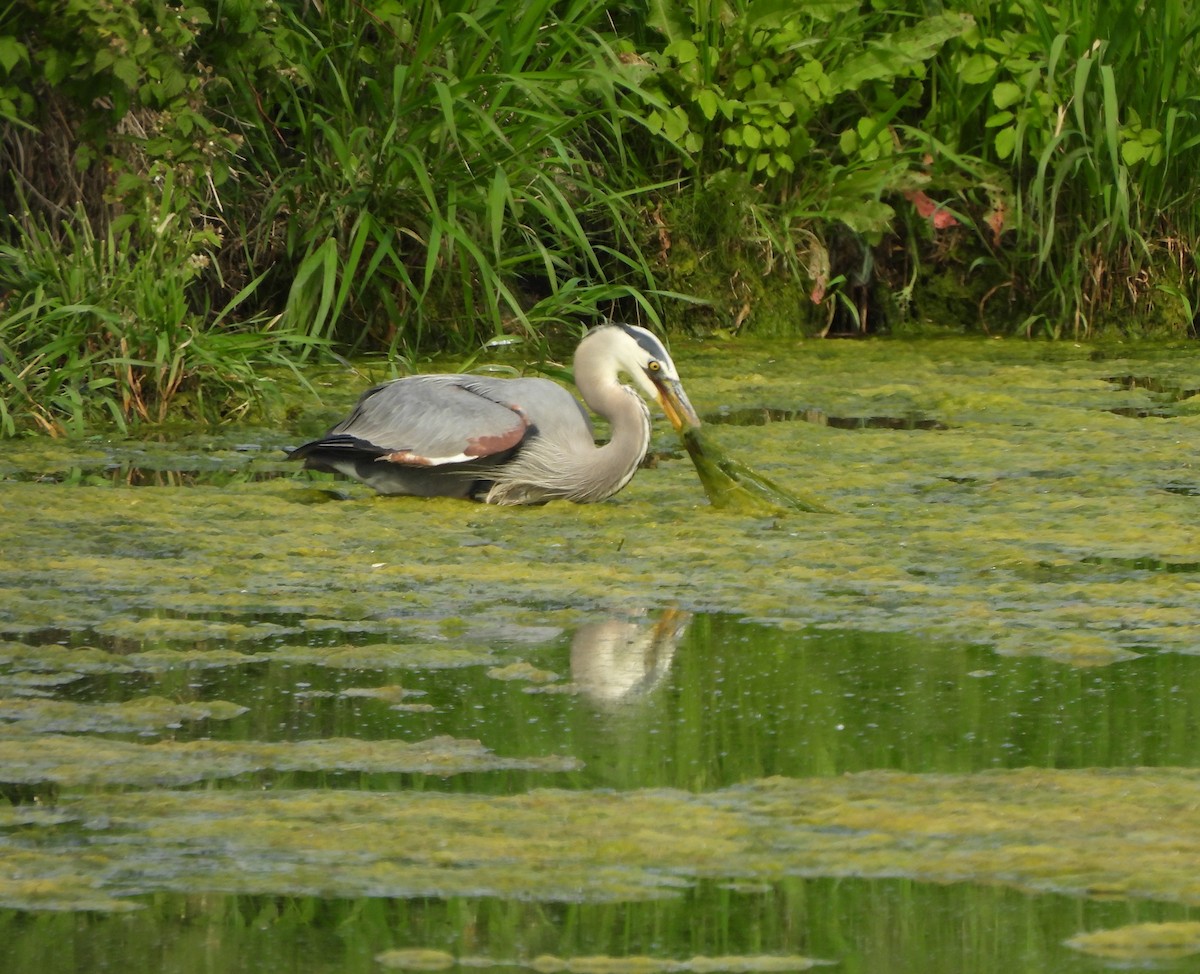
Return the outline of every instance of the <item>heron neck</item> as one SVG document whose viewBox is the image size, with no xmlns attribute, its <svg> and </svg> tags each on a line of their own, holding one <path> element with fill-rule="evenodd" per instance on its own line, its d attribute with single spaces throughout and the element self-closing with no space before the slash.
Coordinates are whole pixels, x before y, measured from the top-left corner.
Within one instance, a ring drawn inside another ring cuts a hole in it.
<svg viewBox="0 0 1200 974">
<path fill-rule="evenodd" d="M 596 448 L 587 459 L 588 476 L 607 496 L 617 492 L 628 484 L 647 453 L 651 435 L 650 411 L 644 401 L 631 387 L 612 381 L 601 395 L 590 396 L 581 388 L 588 405 L 610 424 L 610 437 L 608 442 Z"/>
</svg>

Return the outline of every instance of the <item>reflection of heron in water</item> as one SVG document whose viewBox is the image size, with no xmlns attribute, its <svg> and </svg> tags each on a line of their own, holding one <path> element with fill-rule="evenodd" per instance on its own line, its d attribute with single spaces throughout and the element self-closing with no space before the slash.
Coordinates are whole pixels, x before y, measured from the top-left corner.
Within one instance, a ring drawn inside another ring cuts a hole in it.
<svg viewBox="0 0 1200 974">
<path fill-rule="evenodd" d="M 571 652 L 571 672 L 574 683 L 584 695 L 603 705 L 629 702 L 642 698 L 655 688 L 667 674 L 677 646 L 691 621 L 691 613 L 674 609 L 664 611 L 656 622 L 610 619 L 581 626 L 573 637 Z"/>
</svg>

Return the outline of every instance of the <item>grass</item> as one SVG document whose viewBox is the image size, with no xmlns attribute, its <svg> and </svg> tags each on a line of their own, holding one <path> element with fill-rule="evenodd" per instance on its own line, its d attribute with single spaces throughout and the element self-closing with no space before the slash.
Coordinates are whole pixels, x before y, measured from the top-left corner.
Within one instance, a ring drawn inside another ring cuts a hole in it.
<svg viewBox="0 0 1200 974">
<path fill-rule="evenodd" d="M 618 308 L 655 318 L 654 305 L 641 296 L 655 287 L 641 248 L 637 201 L 641 181 L 652 181 L 627 149 L 623 131 L 630 119 L 618 96 L 623 82 L 611 44 L 595 31 L 605 8 L 594 0 L 578 0 L 564 7 L 546 0 L 522 5 L 515 19 L 511 5 L 475 0 L 429 0 L 409 8 L 374 13 L 353 1 L 285 11 L 274 37 L 298 67 L 255 95 L 265 109 L 246 138 L 247 184 L 265 195 L 261 221 L 248 232 L 254 249 L 279 259 L 275 286 L 286 293 L 285 319 L 358 348 L 382 346 L 392 353 L 433 346 L 468 348 L 511 330 L 536 337 L 581 315 L 594 317 Z"/>
<path fill-rule="evenodd" d="M 967 329 L 1082 339 L 1103 333 L 1193 335 L 1200 203 L 1192 176 L 1200 162 L 1195 56 L 1200 14 L 1180 0 L 993 4 L 956 0 L 936 14 L 912 0 L 879 11 L 845 0 L 806 5 L 740 0 L 647 0 L 616 8 L 602 0 L 534 0 L 515 9 L 497 0 L 441 0 L 275 4 L 260 0 L 178 8 L 153 0 L 121 5 L 28 0 L 0 28 L 0 156 L 10 176 L 0 186 L 0 432 L 80 433 L 94 424 L 153 422 L 181 413 L 216 421 L 259 408 L 267 400 L 257 376 L 265 362 L 301 364 L 321 345 L 409 360 L 436 349 L 471 355 L 499 336 L 522 336 L 533 356 L 604 315 L 708 333 L 821 334 L 838 318 L 856 330 L 951 318 Z"/>
<path fill-rule="evenodd" d="M 4 312 L 0 322 L 0 376 L 8 386 L 0 401 L 0 428 L 7 436 L 26 426 L 53 435 L 80 435 L 95 423 L 108 423 L 124 431 L 132 422 L 160 423 L 175 415 L 236 417 L 264 398 L 266 388 L 257 375 L 263 364 L 286 365 L 321 340 L 317 336 L 281 329 L 276 318 L 235 317 L 256 286 L 254 281 L 219 309 L 195 308 L 191 302 L 197 281 L 208 266 L 217 238 L 211 230 L 177 231 L 170 203 L 171 181 L 165 180 L 158 222 L 149 227 L 110 228 L 98 237 L 81 207 L 54 230 L 27 214 L 13 243 L 0 246 L 0 286 L 6 290 Z"/>
</svg>

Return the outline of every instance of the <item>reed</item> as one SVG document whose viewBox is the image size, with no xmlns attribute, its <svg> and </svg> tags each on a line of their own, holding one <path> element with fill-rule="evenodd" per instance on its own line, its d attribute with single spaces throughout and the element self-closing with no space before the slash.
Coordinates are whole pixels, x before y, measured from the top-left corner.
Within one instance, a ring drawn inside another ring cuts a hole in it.
<svg viewBox="0 0 1200 974">
<path fill-rule="evenodd" d="M 1064 0 L 1060 3 L 896 0 L 885 9 L 848 0 L 634 0 L 617 6 L 604 0 L 453 0 L 194 3 L 20 0 L 1 8 L 0 85 L 0 431 L 78 432 L 97 420 L 156 422 L 184 406 L 215 421 L 254 400 L 255 372 L 268 362 L 300 363 L 322 345 L 413 358 L 437 349 L 470 355 L 500 335 L 520 335 L 542 357 L 555 337 L 605 315 L 719 333 L 820 331 L 836 303 L 861 327 L 947 317 L 945 281 L 960 291 L 959 327 L 1055 336 L 1194 333 L 1200 227 L 1197 45 L 1200 11 L 1182 0 Z"/>
<path fill-rule="evenodd" d="M 600 33 L 605 5 L 594 0 L 508 4 L 492 0 L 429 0 L 380 14 L 357 2 L 334 2 L 285 8 L 274 43 L 287 49 L 292 68 L 254 96 L 263 110 L 238 112 L 258 125 L 246 132 L 248 185 L 267 189 L 260 222 L 249 230 L 252 248 L 279 260 L 276 286 L 286 290 L 285 320 L 358 348 L 383 346 L 392 353 L 430 347 L 470 348 L 508 330 L 536 337 L 580 314 L 593 317 L 625 304 L 633 313 L 655 314 L 640 292 L 655 287 L 642 251 L 636 188 L 650 181 L 623 137 L 629 114 L 617 96 L 626 83 L 611 45 Z"/>
<path fill-rule="evenodd" d="M 1200 199 L 1194 176 L 1200 158 L 1200 120 L 1196 107 L 1196 55 L 1200 10 L 1178 0 L 1121 0 L 1103 4 L 1074 0 L 1050 6 L 1028 0 L 1002 5 L 961 2 L 977 26 L 938 67 L 936 105 L 926 126 L 964 153 L 1006 168 L 1011 177 L 1008 229 L 993 251 L 1047 334 L 1085 336 L 1111 326 L 1183 334 L 1192 330 L 1196 245 L 1200 235 Z"/>
<path fill-rule="evenodd" d="M 278 328 L 278 320 L 245 312 L 242 306 L 252 297 L 257 282 L 251 282 L 222 307 L 206 307 L 197 287 L 219 241 L 211 230 L 178 230 L 172 201 L 173 187 L 170 177 L 164 180 L 156 223 L 108 229 L 99 236 L 81 205 L 56 228 L 26 214 L 12 243 L 0 244 L 0 380 L 0 433 L 13 436 L 19 428 L 33 428 L 52 435 L 80 435 L 98 422 L 125 430 L 133 422 L 161 423 L 170 417 L 231 418 L 261 404 L 269 389 L 257 376 L 264 365 L 286 365 L 317 340 Z"/>
</svg>

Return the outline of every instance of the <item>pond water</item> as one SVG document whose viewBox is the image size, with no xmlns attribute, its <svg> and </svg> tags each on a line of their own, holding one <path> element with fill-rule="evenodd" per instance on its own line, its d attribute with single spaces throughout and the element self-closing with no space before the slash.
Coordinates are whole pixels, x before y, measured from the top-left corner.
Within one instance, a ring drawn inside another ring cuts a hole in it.
<svg viewBox="0 0 1200 974">
<path fill-rule="evenodd" d="M 750 515 L 711 510 L 680 447 L 659 424 L 651 465 L 610 503 L 519 509 L 387 497 L 280 463 L 281 448 L 322 430 L 366 383 L 328 370 L 317 375 L 323 395 L 286 429 L 182 430 L 154 441 L 10 442 L 0 463 L 0 818 L 0 971 L 386 971 L 493 967 L 574 974 L 801 970 L 827 964 L 858 972 L 1190 970 L 1200 956 L 1200 477 L 1200 357 L 1194 349 L 946 340 L 677 347 L 689 395 L 731 454 L 833 507 L 837 514 Z"/>
</svg>

